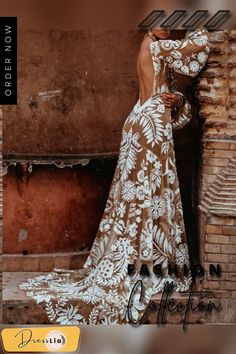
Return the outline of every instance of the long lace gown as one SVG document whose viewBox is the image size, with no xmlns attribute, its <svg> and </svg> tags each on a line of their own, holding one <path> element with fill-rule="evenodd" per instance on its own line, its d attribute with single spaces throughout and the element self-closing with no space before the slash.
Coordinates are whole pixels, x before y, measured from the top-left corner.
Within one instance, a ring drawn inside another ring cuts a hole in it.
<svg viewBox="0 0 236 354">
<path fill-rule="evenodd" d="M 178 73 L 195 77 L 206 63 L 209 51 L 208 35 L 204 29 L 190 32 L 184 40 L 160 40 L 150 43 L 150 50 L 153 61 L 154 70 L 153 95 L 141 105 L 139 99 L 126 119 L 123 127 L 118 160 L 104 212 L 90 253 L 82 270 L 54 269 L 51 273 L 30 279 L 19 285 L 20 289 L 26 291 L 26 295 L 43 306 L 51 323 L 68 324 L 99 324 L 128 323 L 131 315 L 133 321 L 137 321 L 141 318 L 153 295 L 162 291 L 167 281 L 173 280 L 176 291 L 188 290 L 191 283 L 191 273 L 184 271 L 184 265 L 189 266 L 189 258 L 176 165 L 172 130 L 188 120 L 190 112 L 190 106 L 186 100 L 179 109 L 173 122 L 171 111 L 164 106 L 160 93 L 170 91 L 169 68 Z M 141 278 L 143 285 L 143 297 L 140 301 L 140 281 L 132 301 L 132 307 L 128 316 L 127 306 L 134 286 Z M 177 276 L 168 276 L 168 265 L 175 265 L 179 268 Z M 153 269 L 157 265 L 162 266 L 162 276 L 156 274 Z M 134 269 L 132 274 L 128 274 L 128 265 L 133 265 Z M 140 272 L 146 264 L 149 274 Z"/>
</svg>

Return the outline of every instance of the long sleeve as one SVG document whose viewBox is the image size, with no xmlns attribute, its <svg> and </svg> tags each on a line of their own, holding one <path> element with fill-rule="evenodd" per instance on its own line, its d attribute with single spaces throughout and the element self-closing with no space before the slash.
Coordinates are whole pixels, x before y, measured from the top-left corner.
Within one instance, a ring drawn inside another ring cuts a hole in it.
<svg viewBox="0 0 236 354">
<path fill-rule="evenodd" d="M 204 28 L 203 30 L 190 31 L 187 37 L 181 40 L 160 40 L 151 43 L 151 51 L 154 58 L 159 59 L 162 57 L 165 61 L 175 72 L 193 77 L 195 77 L 201 70 L 204 66 L 207 60 L 209 52 L 209 42 L 207 32 Z"/>
<path fill-rule="evenodd" d="M 178 111 L 172 111 L 171 114 L 171 120 L 172 128 L 175 130 L 180 129 L 188 123 L 189 123 L 192 117 L 191 109 L 191 105 L 181 92 L 177 91 L 174 92 L 174 93 L 182 96 L 184 100 L 183 104 L 176 110 Z"/>
</svg>

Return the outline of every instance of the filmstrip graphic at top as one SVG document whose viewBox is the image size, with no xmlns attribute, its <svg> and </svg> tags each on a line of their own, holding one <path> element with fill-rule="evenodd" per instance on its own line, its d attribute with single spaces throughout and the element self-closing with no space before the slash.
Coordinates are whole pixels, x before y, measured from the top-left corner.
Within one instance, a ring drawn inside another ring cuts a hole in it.
<svg viewBox="0 0 236 354">
<path fill-rule="evenodd" d="M 187 10 L 174 10 L 168 17 L 164 10 L 153 10 L 141 23 L 137 26 L 142 29 L 147 29 L 158 25 L 159 27 L 164 29 L 166 28 L 173 29 L 179 26 L 184 29 L 192 29 L 197 28 L 201 26 L 209 30 L 215 30 L 219 29 L 222 25 L 227 25 L 227 21 L 231 16 L 232 14 L 230 10 L 218 10 L 215 14 L 211 14 L 208 10 L 196 10 L 193 14 L 189 14 Z"/>
</svg>

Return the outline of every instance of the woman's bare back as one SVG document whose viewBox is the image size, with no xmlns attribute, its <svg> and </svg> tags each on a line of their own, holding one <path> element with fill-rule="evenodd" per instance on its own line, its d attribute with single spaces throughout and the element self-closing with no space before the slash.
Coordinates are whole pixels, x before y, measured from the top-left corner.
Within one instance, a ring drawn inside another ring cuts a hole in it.
<svg viewBox="0 0 236 354">
<path fill-rule="evenodd" d="M 145 36 L 141 44 L 137 59 L 137 72 L 139 81 L 140 103 L 141 105 L 149 98 L 153 95 L 153 91 L 154 71 L 153 62 L 150 49 L 150 45 L 152 41 L 151 37 Z M 161 97 L 164 103 L 167 108 L 173 108 L 178 104 L 179 100 L 179 95 L 172 93 L 161 93 Z"/>
<path fill-rule="evenodd" d="M 154 73 L 154 72 L 150 48 L 151 39 L 147 37 L 145 37 L 141 44 L 137 59 L 137 70 L 139 82 L 140 94 L 140 103 L 143 104 L 148 98 L 152 96 Z"/>
</svg>

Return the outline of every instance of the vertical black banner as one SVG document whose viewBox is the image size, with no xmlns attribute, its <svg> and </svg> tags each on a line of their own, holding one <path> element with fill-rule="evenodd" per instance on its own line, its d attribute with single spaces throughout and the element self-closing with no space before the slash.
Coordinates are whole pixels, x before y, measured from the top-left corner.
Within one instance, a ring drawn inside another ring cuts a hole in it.
<svg viewBox="0 0 236 354">
<path fill-rule="evenodd" d="M 0 105 L 13 105 L 17 104 L 17 17 L 0 17 Z"/>
</svg>

